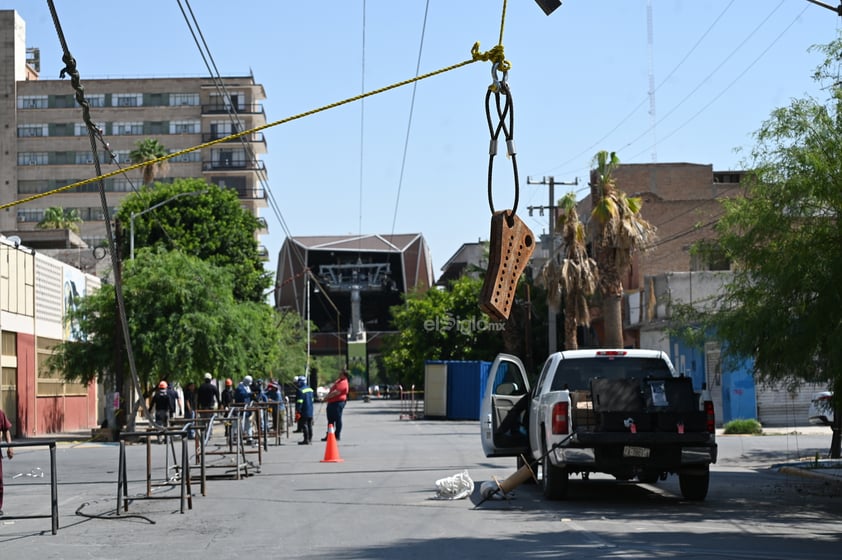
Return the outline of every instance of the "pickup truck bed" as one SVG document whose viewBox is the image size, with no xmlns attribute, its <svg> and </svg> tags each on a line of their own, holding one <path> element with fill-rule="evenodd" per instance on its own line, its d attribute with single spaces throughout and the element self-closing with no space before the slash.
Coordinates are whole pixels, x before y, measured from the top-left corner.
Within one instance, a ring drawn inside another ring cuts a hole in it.
<svg viewBox="0 0 842 560">
<path fill-rule="evenodd" d="M 709 481 L 709 465 L 717 459 L 712 404 L 701 391 L 695 392 L 691 378 L 677 375 L 665 353 L 649 350 L 617 350 L 613 351 L 570 351 L 553 354 L 548 359 L 534 387 L 527 393 L 511 394 L 508 387 L 529 387 L 522 365 L 515 357 L 500 355 L 492 366 L 486 397 L 489 401 L 488 415 L 484 417 L 483 444 L 486 454 L 511 455 L 515 449 L 541 468 L 545 496 L 552 499 L 565 498 L 568 478 L 575 473 L 587 478 L 590 473 L 606 473 L 618 479 L 653 483 L 671 474 L 678 474 L 683 495 L 688 499 L 701 500 L 707 495 Z M 497 385 L 504 377 L 508 384 Z"/>
</svg>

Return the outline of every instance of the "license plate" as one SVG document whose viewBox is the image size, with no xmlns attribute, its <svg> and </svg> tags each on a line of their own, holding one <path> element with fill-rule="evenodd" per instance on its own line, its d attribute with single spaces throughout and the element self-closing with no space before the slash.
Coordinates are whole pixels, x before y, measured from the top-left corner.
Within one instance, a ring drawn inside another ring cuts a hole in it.
<svg viewBox="0 0 842 560">
<path fill-rule="evenodd" d="M 623 456 L 625 457 L 644 458 L 648 458 L 650 454 L 650 449 L 648 448 L 633 446 L 625 446 L 623 450 Z"/>
</svg>

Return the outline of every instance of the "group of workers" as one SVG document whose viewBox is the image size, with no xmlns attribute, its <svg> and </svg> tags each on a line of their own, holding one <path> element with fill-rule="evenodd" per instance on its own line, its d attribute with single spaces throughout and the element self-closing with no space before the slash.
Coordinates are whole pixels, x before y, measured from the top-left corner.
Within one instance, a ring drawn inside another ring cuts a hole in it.
<svg viewBox="0 0 842 560">
<path fill-rule="evenodd" d="M 262 379 L 255 382 L 252 376 L 246 375 L 235 389 L 232 379 L 226 378 L 222 392 L 214 382 L 212 374 L 206 373 L 203 381 L 197 388 L 194 382 L 189 382 L 183 387 L 181 396 L 166 380 L 161 380 L 149 399 L 149 411 L 154 413 L 155 424 L 166 429 L 177 414 L 187 420 L 195 418 L 199 415 L 208 417 L 221 411 L 226 411 L 235 406 L 248 406 L 255 402 L 268 402 L 268 414 L 262 418 L 264 426 L 269 427 L 268 419 L 271 418 L 272 429 L 279 431 L 284 430 L 284 414 L 285 406 L 281 385 L 274 379 L 265 384 Z M 253 428 L 250 410 L 245 416 L 242 428 L 243 435 L 249 443 L 253 442 Z M 188 438 L 194 438 L 192 426 L 188 422 L 187 427 Z M 167 439 L 158 436 L 159 443 Z"/>
<path fill-rule="evenodd" d="M 214 382 L 212 374 L 206 373 L 203 381 L 198 387 L 191 381 L 182 388 L 183 397 L 165 380 L 161 380 L 149 398 L 149 410 L 154 412 L 154 424 L 166 429 L 178 413 L 188 420 L 200 415 L 208 417 L 220 410 L 226 411 L 235 406 L 247 408 L 254 403 L 268 403 L 266 409 L 260 410 L 262 425 L 279 433 L 285 429 L 285 407 L 283 389 L 278 381 L 271 379 L 265 383 L 261 378 L 255 381 L 251 375 L 247 375 L 234 387 L 232 379 L 226 378 L 222 392 Z M 314 393 L 305 376 L 295 377 L 296 394 L 295 407 L 296 433 L 302 433 L 301 445 L 311 444 L 313 439 Z M 338 378 L 331 386 L 324 400 L 327 406 L 328 427 L 333 426 L 336 439 L 341 439 L 342 414 L 349 391 L 349 375 L 347 369 L 342 369 Z M 243 415 L 240 430 L 245 443 L 254 445 L 254 425 L 251 411 L 247 410 Z M 189 439 L 194 437 L 192 426 L 189 422 L 186 427 Z M 167 441 L 163 434 L 158 434 L 158 443 Z M 321 441 L 328 440 L 326 435 Z"/>
</svg>

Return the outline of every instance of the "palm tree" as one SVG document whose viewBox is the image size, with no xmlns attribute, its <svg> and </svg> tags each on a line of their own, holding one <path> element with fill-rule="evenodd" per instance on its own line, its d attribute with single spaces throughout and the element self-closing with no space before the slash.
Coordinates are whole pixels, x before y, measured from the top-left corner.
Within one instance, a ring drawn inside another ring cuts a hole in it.
<svg viewBox="0 0 842 560">
<path fill-rule="evenodd" d="M 635 197 L 629 197 L 616 187 L 613 173 L 619 165 L 619 159 L 614 152 L 600 151 L 595 155 L 590 176 L 591 197 L 593 206 L 591 225 L 594 252 L 599 270 L 598 286 L 601 295 L 604 326 L 604 347 L 621 349 L 624 345 L 622 325 L 622 313 L 623 279 L 630 269 L 632 255 L 635 251 L 646 249 L 654 239 L 655 227 L 641 217 L 642 199 Z"/>
<path fill-rule="evenodd" d="M 134 164 L 154 161 L 169 154 L 168 151 L 157 139 L 151 138 L 136 142 L 136 148 L 129 153 L 130 161 Z M 146 165 L 143 168 L 142 182 L 146 185 L 152 183 L 157 175 L 166 171 L 167 165 L 166 160 Z"/>
<path fill-rule="evenodd" d="M 78 209 L 64 209 L 60 207 L 50 207 L 45 210 L 43 218 L 36 226 L 39 229 L 68 229 L 78 234 L 80 231 L 80 225 L 82 222 Z"/>
<path fill-rule="evenodd" d="M 565 295 L 564 331 L 565 339 L 565 349 L 573 350 L 578 348 L 577 335 L 577 326 L 590 326 L 589 299 L 596 290 L 599 276 L 596 261 L 588 256 L 585 229 L 578 216 L 575 194 L 571 192 L 557 202 L 560 212 L 556 218 L 556 230 L 561 234 L 564 257 L 558 275 L 560 289 Z"/>
</svg>

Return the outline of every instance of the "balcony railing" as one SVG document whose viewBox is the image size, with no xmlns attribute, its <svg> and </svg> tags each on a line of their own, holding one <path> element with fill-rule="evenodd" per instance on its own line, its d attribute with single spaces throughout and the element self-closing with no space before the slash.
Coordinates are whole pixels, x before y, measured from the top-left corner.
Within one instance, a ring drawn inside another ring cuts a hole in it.
<svg viewBox="0 0 842 560">
<path fill-rule="evenodd" d="M 240 171 L 244 170 L 257 171 L 265 170 L 265 163 L 260 160 L 226 159 L 221 160 L 203 161 L 202 166 L 203 171 Z"/>
<path fill-rule="evenodd" d="M 258 132 L 246 135 L 226 141 L 227 142 L 239 142 L 241 139 L 247 142 L 263 144 L 265 147 L 266 143 L 263 133 Z M 207 132 L 202 134 L 202 142 L 208 142 L 224 138 L 235 133 L 213 133 Z"/>
<path fill-rule="evenodd" d="M 229 105 L 222 104 L 204 105 L 202 107 L 202 114 L 261 114 L 265 115 L 263 104 L 247 104 L 240 107 L 236 107 Z"/>
<path fill-rule="evenodd" d="M 266 200 L 266 194 L 264 189 L 260 187 L 249 188 L 243 187 L 221 187 L 227 189 L 234 190 L 237 194 L 238 198 L 242 200 Z"/>
</svg>

